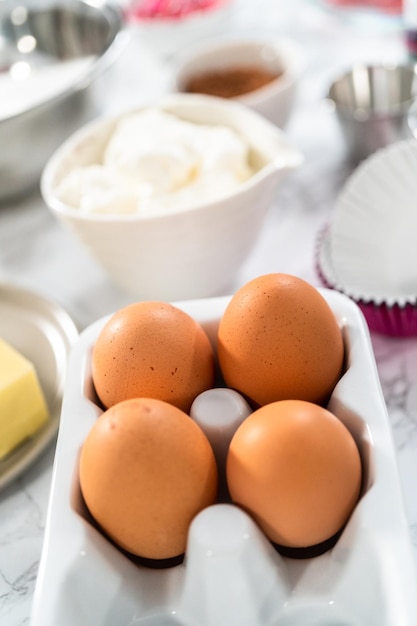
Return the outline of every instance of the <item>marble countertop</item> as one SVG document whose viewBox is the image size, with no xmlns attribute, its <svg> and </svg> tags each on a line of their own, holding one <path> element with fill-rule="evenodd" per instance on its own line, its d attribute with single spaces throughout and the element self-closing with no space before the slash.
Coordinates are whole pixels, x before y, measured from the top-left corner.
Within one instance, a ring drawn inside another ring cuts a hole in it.
<svg viewBox="0 0 417 626">
<path fill-rule="evenodd" d="M 330 217 L 337 195 L 353 168 L 347 159 L 344 145 L 336 121 L 322 103 L 331 76 L 354 61 L 397 61 L 405 58 L 404 42 L 398 25 L 380 20 L 346 20 L 324 10 L 317 3 L 297 1 L 284 9 L 285 0 L 236 1 L 231 30 L 248 34 L 291 35 L 301 43 L 305 59 L 304 72 L 295 109 L 286 131 L 305 156 L 305 164 L 286 179 L 280 188 L 255 249 L 237 277 L 235 288 L 261 273 L 276 271 L 296 274 L 316 285 L 321 284 L 315 271 L 314 256 L 317 235 Z M 36 191 L 31 196 L 0 206 L 0 279 L 35 290 L 62 305 L 81 329 L 100 317 L 128 303 L 130 299 L 110 284 L 106 277 L 76 240 L 57 223 Z M 0 493 L 0 623 L 4 626 L 23 626 L 30 623 L 30 611 L 42 547 L 54 456 L 54 441 L 37 461 L 23 474 Z M 417 339 L 399 340 L 373 335 L 372 340 L 383 391 L 391 421 L 407 514 L 417 555 L 417 389 Z M 110 112 L 148 101 L 166 91 L 173 59 L 161 58 L 156 51 L 144 46 L 133 29 L 132 37 L 122 56 L 106 75 L 106 94 L 102 109 Z"/>
</svg>

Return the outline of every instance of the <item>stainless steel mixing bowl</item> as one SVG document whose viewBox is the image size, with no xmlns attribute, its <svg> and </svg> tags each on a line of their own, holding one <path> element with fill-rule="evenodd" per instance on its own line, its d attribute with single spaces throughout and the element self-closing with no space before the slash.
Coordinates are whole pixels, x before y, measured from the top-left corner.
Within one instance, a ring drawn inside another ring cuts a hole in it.
<svg viewBox="0 0 417 626">
<path fill-rule="evenodd" d="M 417 81 L 416 70 L 414 64 L 394 65 L 382 65 L 356 65 L 332 83 L 328 93 L 328 98 L 335 110 L 352 160 L 357 162 L 379 149 L 395 141 L 412 136 L 406 120 L 410 106 L 417 94 Z"/>
<path fill-rule="evenodd" d="M 55 0 L 56 4 L 35 8 L 34 3 L 12 2 L 13 7 L 5 11 L 6 4 L 0 7 L 0 202 L 28 191 L 37 184 L 43 167 L 51 154 L 68 135 L 100 111 L 100 87 L 103 80 L 102 74 L 118 56 L 123 48 L 127 35 L 122 14 L 116 5 L 90 2 L 86 0 Z"/>
</svg>

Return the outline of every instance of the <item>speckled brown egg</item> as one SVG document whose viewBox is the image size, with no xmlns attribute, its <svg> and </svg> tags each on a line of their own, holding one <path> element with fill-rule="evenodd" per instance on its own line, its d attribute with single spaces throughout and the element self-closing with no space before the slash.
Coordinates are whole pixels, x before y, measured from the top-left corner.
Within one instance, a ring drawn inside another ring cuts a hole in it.
<svg viewBox="0 0 417 626">
<path fill-rule="evenodd" d="M 133 554 L 150 559 L 169 559 L 184 554 L 189 526 L 196 514 L 206 507 L 214 503 L 217 495 L 217 471 L 215 459 L 210 445 L 202 430 L 188 415 L 170 404 L 155 399 L 141 398 L 128 400 L 115 405 L 103 413 L 93 425 L 84 443 L 80 454 L 79 473 L 81 491 L 89 511 L 104 533 L 120 547 Z"/>
<path fill-rule="evenodd" d="M 235 389 L 244 395 L 257 407 L 282 399 L 301 399 L 321 404 L 325 403 L 341 375 L 344 362 L 344 348 L 342 332 L 332 310 L 320 292 L 307 282 L 295 276 L 279 273 L 272 273 L 255 278 L 238 290 L 232 298 L 221 319 L 218 331 L 218 357 L 221 370 L 227 386 Z"/>
<path fill-rule="evenodd" d="M 187 412 L 196 396 L 214 385 L 215 373 L 215 361 L 211 344 L 203 328 L 190 316 L 180 309 L 170 304 L 156 301 L 147 301 L 129 305 L 115 313 L 104 326 L 95 343 L 92 356 L 92 376 L 95 389 L 100 400 L 106 408 L 127 399 L 137 397 L 151 397 L 168 402 Z"/>
<path fill-rule="evenodd" d="M 350 432 L 338 418 L 325 408 L 305 401 L 288 400 L 272 403 L 262 407 L 250 415 L 237 430 L 230 444 L 227 460 L 227 481 L 232 500 L 251 514 L 271 541 L 286 547 L 304 548 L 319 544 L 331 538 L 344 527 L 356 505 L 360 494 L 362 471 L 359 451 Z"/>
</svg>

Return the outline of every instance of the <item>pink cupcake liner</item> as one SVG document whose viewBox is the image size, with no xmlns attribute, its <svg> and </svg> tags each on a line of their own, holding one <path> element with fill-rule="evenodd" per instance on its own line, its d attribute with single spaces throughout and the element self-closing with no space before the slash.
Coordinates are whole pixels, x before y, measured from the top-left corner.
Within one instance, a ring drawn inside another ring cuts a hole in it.
<svg viewBox="0 0 417 626">
<path fill-rule="evenodd" d="M 334 289 L 348 296 L 358 305 L 364 316 L 370 331 L 393 337 L 409 337 L 417 335 L 417 296 L 412 300 L 401 302 L 392 301 L 388 298 L 384 300 L 376 300 L 354 292 L 346 286 L 340 283 L 332 264 L 329 242 L 330 234 L 328 225 L 319 234 L 317 241 L 315 264 L 317 274 L 324 287 Z"/>
</svg>

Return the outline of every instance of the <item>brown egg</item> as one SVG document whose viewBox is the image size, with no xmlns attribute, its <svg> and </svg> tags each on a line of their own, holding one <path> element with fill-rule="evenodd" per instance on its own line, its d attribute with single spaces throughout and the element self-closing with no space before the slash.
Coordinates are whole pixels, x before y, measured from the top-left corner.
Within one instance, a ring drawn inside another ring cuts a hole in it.
<svg viewBox="0 0 417 626">
<path fill-rule="evenodd" d="M 361 464 L 359 452 L 353 437 L 341 421 L 326 409 L 312 403 L 296 400 L 288 400 L 270 404 L 258 409 L 243 422 L 232 439 L 227 460 L 227 480 L 232 500 L 250 513 L 258 523 L 270 540 L 283 546 L 300 548 L 313 546 L 329 539 L 344 527 L 358 500 L 361 486 Z"/>
<path fill-rule="evenodd" d="M 286 274 L 275 273 L 261 276 L 249 282 L 236 292 L 222 316 L 218 331 L 218 357 L 221 370 L 227 386 L 235 389 L 243 394 L 254 404 L 259 406 L 282 399 L 302 399 L 321 404 L 325 403 L 342 373 L 344 357 L 344 346 L 341 330 L 331 309 L 317 289 L 302 279 Z"/>
<path fill-rule="evenodd" d="M 153 397 L 170 403 L 187 412 L 196 396 L 205 390 L 213 387 L 215 376 L 215 364 L 213 351 L 208 338 L 202 327 L 185 312 L 174 306 L 161 302 L 149 301 L 132 304 L 116 312 L 105 325 L 97 339 L 93 350 L 92 361 L 92 376 L 97 395 L 106 408 L 126 399 L 136 397 Z"/>
<path fill-rule="evenodd" d="M 196 514 L 215 501 L 217 493 L 217 470 L 213 452 L 205 434 L 192 419 L 180 410 L 170 404 L 154 399 L 141 398 L 128 400 L 114 406 L 100 416 L 90 431 L 81 450 L 79 472 L 81 490 L 90 513 L 104 532 L 120 547 L 133 554 L 152 559 L 169 559 L 184 553 L 189 525 Z"/>
</svg>

